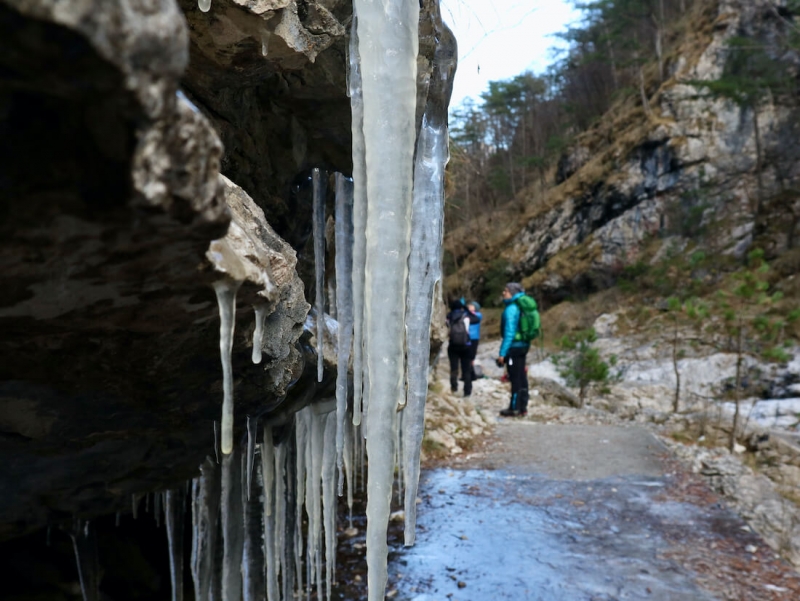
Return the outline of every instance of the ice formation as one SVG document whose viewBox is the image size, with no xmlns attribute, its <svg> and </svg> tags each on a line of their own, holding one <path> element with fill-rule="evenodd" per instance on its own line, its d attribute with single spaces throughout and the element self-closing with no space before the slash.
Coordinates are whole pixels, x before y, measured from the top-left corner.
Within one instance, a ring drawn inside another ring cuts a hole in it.
<svg viewBox="0 0 800 601">
<path fill-rule="evenodd" d="M 352 287 L 354 328 L 353 329 L 353 423 L 356 427 L 361 423 L 362 415 L 363 375 L 363 359 L 364 279 L 366 255 L 367 198 L 366 161 L 363 127 L 363 101 L 361 75 L 359 61 L 357 7 L 354 3 L 350 43 L 348 57 L 349 70 L 348 89 L 351 102 L 351 117 L 353 177 L 353 229 L 354 233 L 353 248 Z"/>
<path fill-rule="evenodd" d="M 75 555 L 83 601 L 99 601 L 99 580 L 100 576 L 96 535 L 90 522 L 79 520 L 74 521 L 70 534 Z"/>
<path fill-rule="evenodd" d="M 325 254 L 325 200 L 326 192 L 325 179 L 319 168 L 313 168 L 312 173 L 313 199 L 313 208 L 312 212 L 314 247 L 315 275 L 316 346 L 318 357 L 318 368 L 317 373 L 319 383 L 323 378 L 323 336 L 325 327 L 324 310 L 324 290 Z"/>
<path fill-rule="evenodd" d="M 172 601 L 183 601 L 183 554 L 185 501 L 183 491 L 178 489 L 166 491 L 165 496 L 165 523 L 167 531 L 172 597 Z"/>
<path fill-rule="evenodd" d="M 287 419 L 259 427 L 256 418 L 247 416 L 247 443 L 234 445 L 232 351 L 238 283 L 228 278 L 214 283 L 220 314 L 220 353 L 223 370 L 223 409 L 220 427 L 214 421 L 215 459 L 207 457 L 188 491 L 192 523 L 190 569 L 196 601 L 288 601 L 302 595 L 330 600 L 335 575 L 337 487 L 341 496 L 346 482 L 351 524 L 354 491 L 359 485 L 367 490 L 367 551 L 369 601 L 383 600 L 387 581 L 387 532 L 396 466 L 398 495 L 405 493 L 406 543 L 412 545 L 430 348 L 430 322 L 440 274 L 444 170 L 447 160 L 446 105 L 428 104 L 417 139 L 415 127 L 419 6 L 406 0 L 355 0 L 349 55 L 348 89 L 352 111 L 353 163 L 352 181 L 337 173 L 335 218 L 336 256 L 335 296 L 329 300 L 338 317 L 338 369 L 335 399 L 317 399 Z M 317 379 L 323 376 L 326 173 L 312 170 L 316 297 Z M 153 494 L 153 513 L 159 522 L 163 494 L 174 601 L 182 600 L 184 491 L 175 490 Z M 88 526 L 79 526 L 72 535 L 85 601 L 98 599 L 96 547 Z M 252 361 L 261 363 L 266 312 L 265 306 L 256 306 Z M 347 421 L 351 335 L 353 364 L 353 416 Z M 199 0 L 200 10 L 209 11 L 211 0 Z M 439 68 L 440 75 L 447 78 L 449 70 Z M 132 501 L 135 516 L 139 497 Z M 269 39 L 263 38 L 264 55 Z"/>
<path fill-rule="evenodd" d="M 405 545 L 413 545 L 415 537 L 416 503 L 420 464 L 420 452 L 424 428 L 425 406 L 427 396 L 431 319 L 436 287 L 441 277 L 441 263 L 440 254 L 443 232 L 444 200 L 444 170 L 448 157 L 448 142 L 446 117 L 435 120 L 425 114 L 418 140 L 414 178 L 414 193 L 412 217 L 411 252 L 409 259 L 409 272 L 407 308 L 408 387 L 407 394 L 407 405 L 403 413 L 403 451 L 402 462 L 405 479 Z"/>
<path fill-rule="evenodd" d="M 267 315 L 267 310 L 265 305 L 258 305 L 254 307 L 254 311 L 256 324 L 253 336 L 252 362 L 255 364 L 259 364 L 262 360 L 263 338 L 264 326 Z"/>
<path fill-rule="evenodd" d="M 336 295 L 339 325 L 338 332 L 336 399 L 336 437 L 335 444 L 337 466 L 339 471 L 338 490 L 342 495 L 344 478 L 343 465 L 343 456 L 346 427 L 348 383 L 348 375 L 353 325 L 353 301 L 352 282 L 353 260 L 352 254 L 353 246 L 353 183 L 341 174 L 336 173 L 335 233 L 336 263 Z"/>
<path fill-rule="evenodd" d="M 210 10 L 211 6 L 211 0 L 198 0 L 198 6 L 199 10 L 203 12 L 207 12 Z"/>
<path fill-rule="evenodd" d="M 405 318 L 414 156 L 419 4 L 405 0 L 389 0 L 382 2 L 355 0 L 363 105 L 363 125 L 367 174 L 367 248 L 364 296 L 365 350 L 369 404 L 366 417 L 368 466 L 367 489 L 367 553 L 369 601 L 383 600 L 387 581 L 387 534 L 394 467 L 394 436 L 398 405 L 405 396 Z"/>
<path fill-rule="evenodd" d="M 221 423 L 221 448 L 223 455 L 231 454 L 233 447 L 233 422 L 234 414 L 233 379 L 231 357 L 235 324 L 236 294 L 240 283 L 226 279 L 214 282 L 214 287 L 218 301 L 220 317 L 220 348 L 223 373 L 223 403 Z"/>
<path fill-rule="evenodd" d="M 271 36 L 271 32 L 268 30 L 264 30 L 261 34 L 262 52 L 262 56 L 266 57 L 268 54 L 269 45 Z"/>
</svg>

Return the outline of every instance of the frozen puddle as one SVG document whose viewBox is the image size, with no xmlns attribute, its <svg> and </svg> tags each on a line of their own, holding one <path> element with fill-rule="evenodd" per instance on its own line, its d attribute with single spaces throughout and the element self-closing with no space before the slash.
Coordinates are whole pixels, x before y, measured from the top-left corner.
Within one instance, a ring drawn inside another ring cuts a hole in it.
<svg viewBox="0 0 800 601">
<path fill-rule="evenodd" d="M 465 471 L 438 470 L 426 473 L 421 484 L 423 502 L 419 511 L 419 530 L 416 546 L 399 552 L 389 569 L 393 579 L 397 576 L 398 599 L 409 601 L 433 601 L 447 598 L 456 601 L 483 601 L 497 599 L 564 601 L 626 599 L 691 599 L 695 601 L 717 599 L 696 586 L 693 575 L 661 554 L 670 546 L 660 531 L 666 527 L 696 528 L 701 517 L 697 508 L 689 504 L 654 500 L 661 488 L 638 477 L 629 481 L 624 478 L 580 483 L 492 471 L 475 470 Z"/>
</svg>

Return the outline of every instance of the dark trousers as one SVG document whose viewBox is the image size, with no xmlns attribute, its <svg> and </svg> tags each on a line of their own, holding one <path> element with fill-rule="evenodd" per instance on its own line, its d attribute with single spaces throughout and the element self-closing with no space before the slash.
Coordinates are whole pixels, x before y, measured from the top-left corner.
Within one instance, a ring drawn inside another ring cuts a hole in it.
<svg viewBox="0 0 800 601">
<path fill-rule="evenodd" d="M 458 388 L 459 363 L 464 381 L 464 396 L 470 396 L 472 388 L 472 371 L 471 367 L 472 355 L 471 345 L 463 345 L 450 343 L 448 347 L 448 355 L 450 362 L 450 377 L 451 389 L 454 393 Z"/>
<path fill-rule="evenodd" d="M 511 383 L 511 392 L 510 409 L 518 411 L 527 411 L 528 401 L 528 382 L 525 368 L 527 349 L 512 349 L 507 353 L 506 362 L 509 379 Z"/>
<path fill-rule="evenodd" d="M 473 364 L 476 358 L 479 343 L 479 339 L 471 339 L 471 365 L 470 369 L 471 369 L 472 380 L 474 381 L 476 378 L 476 376 Z"/>
</svg>

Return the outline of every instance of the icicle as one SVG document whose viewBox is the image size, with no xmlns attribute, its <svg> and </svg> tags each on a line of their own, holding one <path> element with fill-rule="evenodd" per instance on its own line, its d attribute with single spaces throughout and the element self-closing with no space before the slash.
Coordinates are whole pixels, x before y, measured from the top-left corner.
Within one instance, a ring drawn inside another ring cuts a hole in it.
<svg viewBox="0 0 800 601">
<path fill-rule="evenodd" d="M 430 354 L 430 326 L 434 301 L 438 298 L 437 287 L 441 280 L 441 253 L 444 217 L 444 188 L 445 168 L 449 158 L 447 120 L 447 101 L 456 59 L 455 37 L 446 29 L 435 52 L 433 72 L 439 72 L 440 78 L 432 77 L 429 95 L 437 100 L 428 102 L 418 137 L 415 164 L 407 306 L 407 403 L 403 417 L 403 470 L 405 481 L 405 526 L 404 543 L 413 546 L 415 538 L 416 508 L 420 466 L 420 453 L 424 430 Z"/>
<path fill-rule="evenodd" d="M 348 511 L 349 527 L 352 528 L 353 485 L 353 433 L 354 426 L 347 424 L 345 435 L 343 456 L 346 480 L 347 482 L 347 497 Z M 338 495 L 341 496 L 341 490 Z"/>
<path fill-rule="evenodd" d="M 156 522 L 156 526 L 160 527 L 161 522 L 162 506 L 162 501 L 161 492 L 154 492 L 154 514 Z"/>
<path fill-rule="evenodd" d="M 393 437 L 398 404 L 405 393 L 405 318 L 414 156 L 419 4 L 405 0 L 388 0 L 382 2 L 355 0 L 364 108 L 364 135 L 366 151 L 368 211 L 367 220 L 367 251 L 365 275 L 365 322 L 369 404 L 366 422 L 368 464 L 367 526 L 368 600 L 378 601 L 384 598 L 387 581 L 387 530 L 390 511 L 394 452 Z"/>
<path fill-rule="evenodd" d="M 221 424 L 221 450 L 224 456 L 231 453 L 233 448 L 233 424 L 234 414 L 233 381 L 231 358 L 235 320 L 235 305 L 236 295 L 240 282 L 234 282 L 227 279 L 215 281 L 214 286 L 218 302 L 220 317 L 220 348 L 223 373 L 223 389 L 224 393 Z"/>
<path fill-rule="evenodd" d="M 317 599 L 322 599 L 321 583 L 322 579 L 321 559 L 322 521 L 321 511 L 322 497 L 321 485 L 323 466 L 325 424 L 327 416 L 318 414 L 312 407 L 306 407 L 303 411 L 309 413 L 310 421 L 309 442 L 308 446 L 309 452 L 310 466 L 307 472 L 306 496 L 306 511 L 309 519 L 308 540 L 308 554 L 309 564 L 313 562 L 314 570 L 314 581 L 317 585 L 318 592 Z"/>
<path fill-rule="evenodd" d="M 243 587 L 243 601 L 264 601 L 265 581 L 264 575 L 265 563 L 263 511 L 262 503 L 258 494 L 249 494 L 249 484 L 245 483 L 248 488 L 248 492 L 243 491 L 242 500 L 244 511 L 244 534 L 242 567 Z M 258 470 L 256 470 L 256 484 L 258 487 Z"/>
<path fill-rule="evenodd" d="M 269 45 L 271 36 L 271 32 L 268 30 L 264 30 L 261 34 L 262 56 L 266 57 L 268 54 Z"/>
<path fill-rule="evenodd" d="M 246 478 L 246 496 L 248 501 L 250 499 L 250 495 L 255 453 L 257 434 L 258 418 L 247 415 L 247 445 Z"/>
<path fill-rule="evenodd" d="M 286 527 L 287 523 L 287 496 L 286 483 L 287 443 L 282 443 L 275 448 L 275 524 L 282 526 L 278 530 L 275 537 L 277 565 L 275 571 L 277 577 L 278 573 L 282 574 L 283 594 L 283 600 L 288 601 L 291 597 L 292 571 L 289 567 L 287 551 Z"/>
<path fill-rule="evenodd" d="M 263 440 L 261 446 L 261 455 L 262 477 L 264 496 L 263 503 L 264 525 L 264 540 L 266 571 L 266 581 L 267 601 L 279 601 L 278 572 L 278 559 L 276 535 L 276 517 L 274 493 L 275 485 L 275 456 L 271 426 L 265 425 L 263 429 Z M 281 522 L 277 523 L 282 526 Z"/>
<path fill-rule="evenodd" d="M 242 588 L 241 567 L 243 551 L 243 541 L 242 536 L 244 527 L 242 506 L 241 473 L 241 465 L 240 452 L 233 451 L 223 456 L 221 484 L 221 506 L 223 545 L 222 584 L 222 600 L 227 601 L 237 601 L 241 598 Z"/>
<path fill-rule="evenodd" d="M 216 463 L 218 464 L 220 463 L 219 452 L 219 448 L 218 423 L 215 419 L 213 422 L 214 440 L 214 448 Z"/>
<path fill-rule="evenodd" d="M 73 544 L 83 601 L 98 601 L 100 597 L 99 592 L 99 567 L 97 543 L 95 532 L 89 522 L 83 523 L 77 519 L 70 534 Z"/>
<path fill-rule="evenodd" d="M 215 560 L 217 549 L 217 544 L 219 521 L 220 495 L 220 477 L 219 468 L 210 458 L 206 458 L 200 469 L 200 477 L 193 479 L 192 492 L 192 511 L 193 521 L 191 563 L 192 578 L 194 583 L 196 601 L 209 601 L 212 596 L 212 579 L 216 579 L 220 575 L 215 572 Z"/>
<path fill-rule="evenodd" d="M 199 10 L 203 12 L 207 12 L 210 10 L 211 6 L 211 0 L 198 0 L 198 6 Z"/>
<path fill-rule="evenodd" d="M 313 168 L 312 173 L 313 195 L 313 225 L 316 289 L 316 300 L 315 304 L 316 318 L 316 348 L 318 356 L 318 381 L 321 382 L 323 378 L 323 339 L 325 327 L 324 306 L 325 245 L 325 202 L 326 192 L 325 179 L 319 168 Z"/>
<path fill-rule="evenodd" d="M 165 521 L 168 540 L 172 601 L 183 601 L 183 541 L 185 510 L 185 502 L 183 490 L 166 490 L 165 497 Z"/>
<path fill-rule="evenodd" d="M 322 469 L 322 487 L 323 519 L 325 539 L 326 587 L 326 599 L 331 599 L 336 553 L 336 461 L 335 443 L 338 439 L 339 420 L 337 413 L 330 413 L 325 417 Z"/>
<path fill-rule="evenodd" d="M 121 516 L 120 512 L 116 512 L 115 517 L 115 527 L 119 528 Z"/>
<path fill-rule="evenodd" d="M 349 89 L 351 101 L 352 124 L 353 198 L 353 229 L 354 233 L 353 248 L 352 286 L 354 330 L 353 328 L 353 393 L 354 397 L 353 424 L 358 426 L 362 420 L 363 364 L 364 276 L 366 251 L 367 197 L 366 163 L 363 124 L 364 111 L 358 42 L 357 17 L 356 7 L 354 3 L 349 50 Z"/>
<path fill-rule="evenodd" d="M 352 268 L 353 228 L 352 217 L 353 187 L 352 182 L 337 172 L 336 182 L 335 246 L 336 250 L 336 292 L 337 316 L 339 321 L 337 354 L 338 355 L 336 391 L 336 407 L 337 425 L 335 446 L 336 450 L 336 463 L 339 471 L 338 486 L 338 494 L 342 496 L 344 479 L 343 468 L 343 454 L 347 408 L 348 372 L 353 323 Z"/>
<path fill-rule="evenodd" d="M 302 534 L 302 518 L 303 506 L 306 495 L 306 471 L 308 467 L 306 452 L 309 426 L 307 418 L 309 412 L 301 411 L 295 415 L 295 448 L 296 452 L 295 485 L 295 492 L 296 496 L 295 511 L 294 545 L 295 555 L 294 559 L 296 578 L 296 587 L 298 591 L 303 591 L 302 562 L 303 553 Z"/>
<path fill-rule="evenodd" d="M 51 542 L 51 531 L 52 527 L 49 523 L 46 530 L 46 546 L 50 548 Z"/>
<path fill-rule="evenodd" d="M 139 499 L 138 499 L 136 494 L 135 493 L 131 495 L 132 497 L 132 514 L 135 521 L 138 517 L 138 511 Z"/>
<path fill-rule="evenodd" d="M 267 316 L 267 309 L 266 305 L 261 304 L 254 307 L 255 318 L 256 324 L 253 336 L 252 362 L 255 364 L 259 364 L 262 359 L 263 338 L 265 321 Z"/>
</svg>

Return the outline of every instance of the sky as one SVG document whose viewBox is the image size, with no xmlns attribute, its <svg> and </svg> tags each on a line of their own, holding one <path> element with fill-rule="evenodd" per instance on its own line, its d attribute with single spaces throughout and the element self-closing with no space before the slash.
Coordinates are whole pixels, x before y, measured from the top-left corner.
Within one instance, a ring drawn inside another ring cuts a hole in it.
<svg viewBox="0 0 800 601">
<path fill-rule="evenodd" d="M 443 19 L 454 32 L 458 42 L 459 62 L 454 83 L 454 89 L 450 107 L 457 107 L 467 96 L 479 101 L 479 94 L 487 89 L 489 81 L 508 79 L 527 70 L 539 73 L 554 61 L 550 49 L 560 43 L 552 34 L 563 31 L 568 24 L 577 20 L 579 15 L 566 0 L 440 0 Z"/>
</svg>

